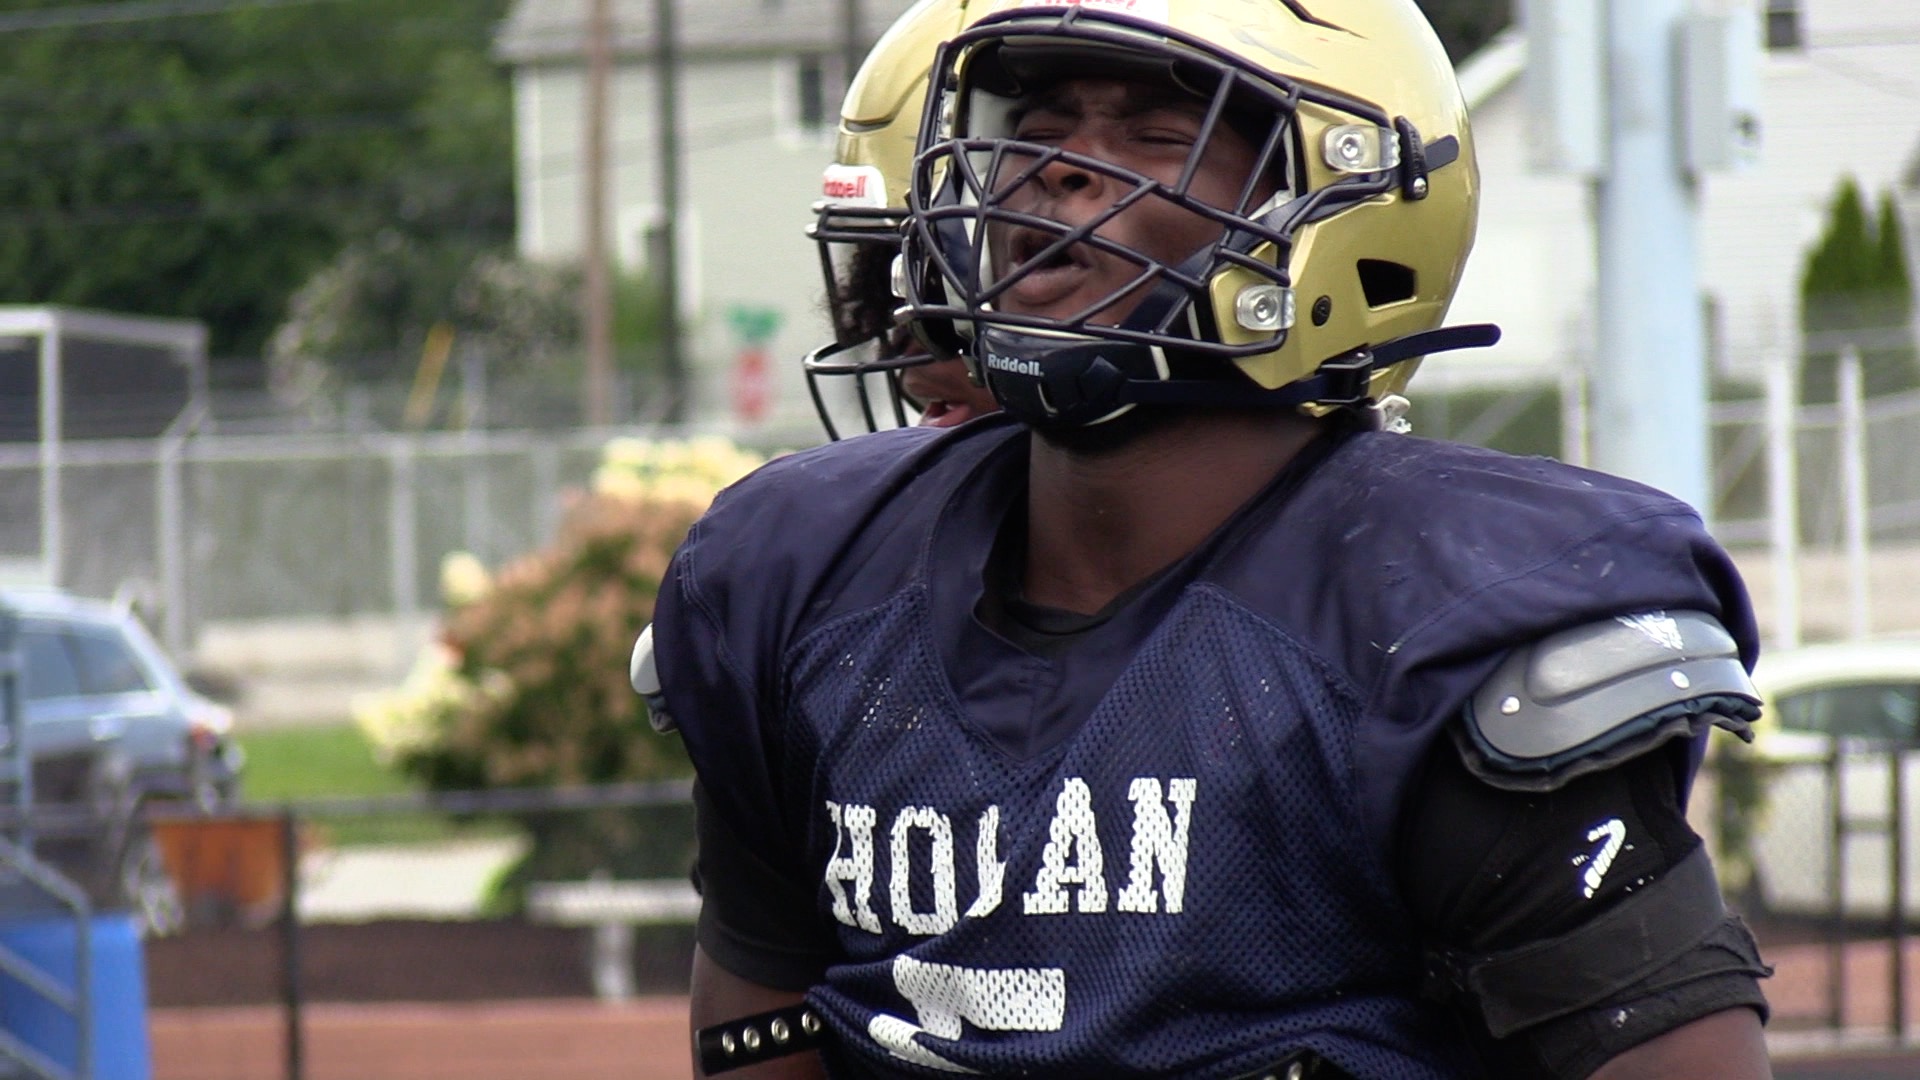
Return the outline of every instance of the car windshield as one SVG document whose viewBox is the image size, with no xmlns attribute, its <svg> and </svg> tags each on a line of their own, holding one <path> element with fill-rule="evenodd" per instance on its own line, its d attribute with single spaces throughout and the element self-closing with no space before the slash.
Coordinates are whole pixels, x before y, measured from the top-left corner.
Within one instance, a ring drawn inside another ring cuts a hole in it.
<svg viewBox="0 0 1920 1080">
<path fill-rule="evenodd" d="M 23 625 L 19 639 L 25 663 L 22 684 L 24 700 L 38 701 L 81 696 L 98 696 L 145 692 L 153 689 L 151 679 L 126 641 L 112 629 L 55 624 Z"/>
<path fill-rule="evenodd" d="M 1920 686 L 1907 683 L 1870 683 L 1819 688 L 1780 699 L 1778 704 L 1781 726 L 1785 730 L 1848 738 L 1858 738 L 1911 744 L 1916 741 L 1916 731 L 1920 726 Z"/>
<path fill-rule="evenodd" d="M 24 670 L 21 677 L 23 696 L 29 702 L 76 696 L 79 692 L 78 672 L 71 652 L 66 646 L 61 635 L 49 628 L 29 626 L 22 628 L 19 640 L 24 661 Z"/>
</svg>

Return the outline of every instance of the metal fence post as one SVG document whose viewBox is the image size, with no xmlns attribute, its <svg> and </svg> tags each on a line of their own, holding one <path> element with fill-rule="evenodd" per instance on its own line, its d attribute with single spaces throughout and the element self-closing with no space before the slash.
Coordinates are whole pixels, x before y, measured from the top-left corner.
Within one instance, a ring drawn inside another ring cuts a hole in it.
<svg viewBox="0 0 1920 1080">
<path fill-rule="evenodd" d="M 419 588 L 417 562 L 418 546 L 415 445 L 411 439 L 401 438 L 389 442 L 390 482 L 389 498 L 390 528 L 390 578 L 395 612 L 411 623 L 419 608 Z"/>
<path fill-rule="evenodd" d="M 1904 1039 L 1907 1030 L 1906 1007 L 1906 987 L 1907 901 L 1904 830 L 1906 794 L 1904 778 L 1906 754 L 1903 749 L 1895 748 L 1888 755 L 1890 763 L 1890 808 L 1889 853 L 1891 888 L 1891 943 L 1892 953 L 1890 967 L 1890 1029 L 1896 1039 Z"/>
<path fill-rule="evenodd" d="M 1858 639 L 1866 636 L 1871 628 L 1869 567 L 1871 522 L 1867 472 L 1866 428 L 1861 357 L 1851 345 L 1842 351 L 1838 370 L 1839 418 L 1839 459 L 1848 590 L 1848 636 Z"/>
<path fill-rule="evenodd" d="M 155 457 L 156 475 L 156 527 L 157 559 L 163 607 L 162 638 L 171 656 L 184 661 L 190 648 L 189 588 L 190 582 L 187 564 L 186 522 L 183 471 L 187 441 L 198 429 L 205 415 L 195 408 L 179 418 L 158 438 Z"/>
<path fill-rule="evenodd" d="M 304 1080 L 304 1066 L 301 976 L 301 934 L 299 914 L 299 869 L 298 818 L 294 809 L 289 805 L 281 813 L 281 832 L 283 859 L 282 965 L 282 984 L 286 1023 L 285 1036 L 286 1065 L 285 1080 Z"/>
<path fill-rule="evenodd" d="M 1829 1028 L 1839 1031 L 1844 1026 L 1847 918 L 1845 907 L 1845 847 L 1847 832 L 1844 826 L 1845 804 L 1842 789 L 1842 766 L 1840 745 L 1836 741 L 1827 753 L 1826 764 L 1829 800 L 1829 891 L 1833 904 L 1828 971 Z"/>
<path fill-rule="evenodd" d="M 63 396 L 61 391 L 62 343 L 57 328 L 49 327 L 41 341 L 39 374 L 40 472 L 40 566 L 45 583 L 59 587 L 64 580 L 65 524 L 63 501 Z"/>
<path fill-rule="evenodd" d="M 561 464 L 559 447 L 550 442 L 542 442 L 532 449 L 532 468 L 533 520 L 536 525 L 536 542 L 544 543 L 551 539 L 558 527 L 560 516 L 558 494 L 561 482 Z"/>
<path fill-rule="evenodd" d="M 1792 351 L 1781 347 L 1767 362 L 1765 380 L 1765 405 L 1767 484 L 1767 523 L 1775 595 L 1774 630 L 1777 646 L 1783 649 L 1799 646 L 1801 637 L 1799 550 L 1798 406 L 1797 385 L 1798 374 Z"/>
</svg>

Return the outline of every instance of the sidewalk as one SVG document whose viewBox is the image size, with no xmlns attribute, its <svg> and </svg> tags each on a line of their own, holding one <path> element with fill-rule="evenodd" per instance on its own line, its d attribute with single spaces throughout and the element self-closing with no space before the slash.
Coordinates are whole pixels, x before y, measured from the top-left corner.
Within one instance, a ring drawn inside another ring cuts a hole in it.
<svg viewBox="0 0 1920 1080">
<path fill-rule="evenodd" d="M 496 878 L 525 853 L 528 842 L 523 837 L 466 839 L 422 844 L 358 846 L 311 851 L 302 856 L 299 913 L 303 922 L 336 921 L 364 921 L 381 918 L 471 918 L 480 915 L 483 901 Z"/>
</svg>

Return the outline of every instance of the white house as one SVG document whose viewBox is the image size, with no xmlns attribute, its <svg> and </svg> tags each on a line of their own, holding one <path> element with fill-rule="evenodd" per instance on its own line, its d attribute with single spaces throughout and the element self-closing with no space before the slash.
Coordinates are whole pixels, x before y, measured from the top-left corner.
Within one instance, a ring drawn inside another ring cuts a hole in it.
<svg viewBox="0 0 1920 1080">
<path fill-rule="evenodd" d="M 803 233 L 827 163 L 842 90 L 847 0 L 677 0 L 682 205 L 676 217 L 688 354 L 696 376 L 694 416 L 709 420 L 729 415 L 728 374 L 742 347 L 734 315 L 751 308 L 778 312 L 778 327 L 766 348 L 775 377 L 772 429 L 810 438 L 817 430 L 797 359 L 828 338 L 818 257 Z M 587 0 L 518 0 L 496 39 L 496 54 L 513 67 L 519 252 L 530 259 L 575 259 L 581 252 Z M 615 65 L 609 91 L 610 227 L 620 264 L 638 269 L 646 264 L 650 235 L 662 218 L 658 164 L 655 0 L 611 0 Z M 909 0 L 857 0 L 860 39 L 868 45 L 909 5 Z"/>
<path fill-rule="evenodd" d="M 1920 229 L 1920 7 L 1872 0 L 1752 0 L 1760 5 L 1770 44 L 1762 59 L 1763 109 L 1761 163 L 1743 172 L 1706 176 L 1700 184 L 1699 267 L 1713 360 L 1727 373 L 1754 375 L 1772 350 L 1794 348 L 1798 328 L 1798 289 L 1804 260 L 1825 226 L 1829 204 L 1843 176 L 1852 175 L 1870 200 L 1889 190 L 1905 199 L 1909 244 Z M 1469 100 L 1484 186 L 1478 241 L 1451 315 L 1454 321 L 1494 321 L 1506 330 L 1502 343 L 1490 351 L 1434 357 L 1422 371 L 1421 387 L 1522 378 L 1553 379 L 1592 350 L 1595 331 L 1595 253 L 1588 184 L 1583 179 L 1530 172 L 1527 151 L 1526 45 L 1511 30 L 1461 65 L 1460 80 Z"/>
</svg>

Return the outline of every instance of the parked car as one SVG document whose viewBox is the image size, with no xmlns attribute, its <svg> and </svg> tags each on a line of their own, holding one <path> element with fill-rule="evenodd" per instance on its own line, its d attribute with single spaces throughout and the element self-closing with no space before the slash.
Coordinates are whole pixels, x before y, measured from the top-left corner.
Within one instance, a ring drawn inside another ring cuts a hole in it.
<svg viewBox="0 0 1920 1080">
<path fill-rule="evenodd" d="M 1766 702 L 1751 754 L 1761 767 L 1758 811 L 1751 824 L 1755 897 L 1767 912 L 1794 915 L 1833 915 L 1838 898 L 1847 916 L 1883 916 L 1891 911 L 1893 880 L 1890 870 L 1893 750 L 1913 751 L 1902 758 L 1904 778 L 1905 910 L 1920 917 L 1920 638 L 1881 638 L 1821 644 L 1763 654 L 1753 677 Z M 1834 860 L 1836 821 L 1845 822 L 1841 881 L 1836 895 Z M 1837 814 L 1830 764 L 1837 752 L 1840 786 Z"/>
<path fill-rule="evenodd" d="M 210 807 L 236 798 L 243 755 L 231 738 L 231 710 L 193 690 L 135 615 L 125 607 L 84 599 L 57 590 L 0 589 L 0 618 L 10 618 L 19 667 L 18 700 L 34 805 L 85 809 L 90 823 L 76 835 L 47 835 L 39 846 L 41 855 L 90 889 L 97 902 L 131 906 L 154 930 L 166 930 L 178 918 L 177 900 L 150 834 L 137 826 L 139 809 L 156 802 L 184 802 Z M 17 790 L 14 773 L 0 768 L 0 791 L 10 804 Z M 11 733 L 0 724 L 0 763 L 12 759 Z"/>
</svg>

